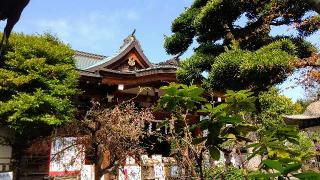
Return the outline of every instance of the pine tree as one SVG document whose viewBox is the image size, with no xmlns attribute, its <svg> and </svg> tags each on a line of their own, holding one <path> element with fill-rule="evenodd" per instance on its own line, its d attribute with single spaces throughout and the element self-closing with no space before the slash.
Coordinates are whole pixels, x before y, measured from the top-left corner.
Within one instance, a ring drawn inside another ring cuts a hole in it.
<svg viewBox="0 0 320 180">
<path fill-rule="evenodd" d="M 196 39 L 198 46 L 195 48 L 193 56 L 181 62 L 181 67 L 178 71 L 178 78 L 184 83 L 202 83 L 207 89 L 217 90 L 234 89 L 232 90 L 251 89 L 256 92 L 264 90 L 273 85 L 282 82 L 292 71 L 294 67 L 292 64 L 297 58 L 304 58 L 309 57 L 317 50 L 309 43 L 305 42 L 303 38 L 312 34 L 318 30 L 320 21 L 319 15 L 315 12 L 317 9 L 306 2 L 301 0 L 286 0 L 282 1 L 266 0 L 195 0 L 192 5 L 183 12 L 180 16 L 176 18 L 172 24 L 172 30 L 173 34 L 165 39 L 165 46 L 167 53 L 175 55 L 182 55 Z M 270 33 L 272 27 L 284 25 L 293 26 L 299 33 L 300 37 L 271 36 Z M 203 76 L 203 72 L 209 72 L 208 78 Z"/>
</svg>

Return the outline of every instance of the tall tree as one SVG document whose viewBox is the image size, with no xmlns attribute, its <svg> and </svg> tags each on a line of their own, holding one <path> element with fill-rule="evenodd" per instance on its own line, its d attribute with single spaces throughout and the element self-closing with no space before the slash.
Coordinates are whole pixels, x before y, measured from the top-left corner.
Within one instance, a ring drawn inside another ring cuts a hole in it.
<svg viewBox="0 0 320 180">
<path fill-rule="evenodd" d="M 286 25 L 293 26 L 298 30 L 301 37 L 310 35 L 317 31 L 319 27 L 319 15 L 315 13 L 309 13 L 317 9 L 304 1 L 296 0 L 275 1 L 269 0 L 252 0 L 246 1 L 238 0 L 234 1 L 226 0 L 195 0 L 193 4 L 182 13 L 172 24 L 172 30 L 173 34 L 165 39 L 165 48 L 169 54 L 181 54 L 185 52 L 196 39 L 198 45 L 193 56 L 182 62 L 181 67 L 178 71 L 178 78 L 183 82 L 188 83 L 192 82 L 197 83 L 204 81 L 204 85 L 208 88 L 217 90 L 250 88 L 256 91 L 263 90 L 269 86 L 283 81 L 292 70 L 291 62 L 298 56 L 302 58 L 309 57 L 315 50 L 301 38 L 283 37 L 272 37 L 270 34 L 272 27 Z M 203 77 L 203 72 L 209 72 L 208 78 Z"/>
<path fill-rule="evenodd" d="M 59 125 L 74 118 L 75 109 L 72 104 L 71 97 L 77 94 L 78 90 L 76 89 L 78 76 L 73 59 L 74 52 L 69 46 L 65 45 L 53 36 L 47 34 L 38 36 L 18 34 L 14 34 L 10 40 L 10 44 L 7 46 L 7 50 L 3 55 L 0 66 L 0 125 L 8 126 L 13 129 L 18 133 L 30 136 L 51 126 Z"/>
</svg>

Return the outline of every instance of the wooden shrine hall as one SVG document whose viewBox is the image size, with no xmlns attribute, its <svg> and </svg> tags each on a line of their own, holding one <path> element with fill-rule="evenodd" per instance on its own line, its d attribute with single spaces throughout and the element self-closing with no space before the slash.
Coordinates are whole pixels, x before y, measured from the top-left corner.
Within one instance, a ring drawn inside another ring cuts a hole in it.
<svg viewBox="0 0 320 180">
<path fill-rule="evenodd" d="M 78 119 L 83 118 L 86 112 L 92 106 L 91 101 L 96 101 L 108 107 L 118 104 L 125 101 L 132 100 L 137 107 L 150 107 L 156 103 L 162 93 L 159 88 L 172 82 L 176 82 L 176 70 L 178 66 L 178 62 L 175 58 L 158 64 L 154 64 L 150 62 L 143 52 L 139 42 L 133 34 L 126 38 L 117 53 L 109 57 L 85 52 L 76 51 L 74 58 L 76 67 L 80 73 L 79 88 L 82 93 L 75 99 L 75 103 L 79 112 L 77 116 Z M 38 157 L 33 156 L 32 158 L 27 157 L 23 160 L 20 173 L 22 179 L 35 179 L 47 176 L 48 172 L 48 156 Z M 154 114 L 156 121 L 149 124 L 148 130 L 156 130 L 156 124 L 165 119 L 168 113 L 162 112 L 155 112 Z M 163 149 L 168 149 L 166 144 L 159 144 L 158 150 L 162 152 Z"/>
<path fill-rule="evenodd" d="M 76 66 L 80 73 L 80 88 L 83 92 L 81 97 L 79 99 L 79 108 L 81 109 L 82 104 L 84 107 L 88 101 L 93 99 L 97 101 L 111 105 L 117 104 L 131 99 L 138 105 L 142 107 L 148 107 L 154 104 L 157 100 L 161 93 L 159 89 L 162 85 L 167 85 L 171 82 L 176 82 L 176 71 L 178 62 L 174 59 L 158 64 L 152 64 L 144 54 L 139 42 L 134 35 L 130 35 L 125 40 L 117 53 L 110 57 L 83 52 L 77 51 L 75 56 Z"/>
<path fill-rule="evenodd" d="M 163 93 L 160 87 L 167 85 L 172 82 L 177 82 L 176 71 L 178 67 L 178 60 L 175 58 L 156 64 L 151 63 L 145 55 L 137 38 L 132 34 L 126 38 L 117 53 L 111 56 L 104 56 L 80 51 L 76 51 L 74 58 L 76 67 L 80 73 L 79 82 L 78 86 L 81 92 L 79 96 L 73 99 L 78 111 L 76 119 L 83 119 L 87 112 L 92 106 L 92 101 L 98 102 L 105 107 L 110 107 L 130 100 L 135 103 L 136 107 L 150 107 L 156 104 L 159 98 Z M 22 159 L 20 167 L 20 179 L 24 180 L 49 178 L 48 172 L 51 172 L 48 166 L 50 152 L 39 155 L 27 155 Z M 148 155 L 161 155 L 168 158 L 170 154 L 170 144 L 165 141 L 159 141 L 157 136 L 152 134 L 145 139 L 143 144 L 153 144 L 145 150 Z M 156 125 L 170 116 L 169 112 L 159 112 L 153 112 L 155 120 L 145 124 L 145 131 L 159 131 Z M 187 116 L 191 122 L 200 120 L 200 114 Z M 159 130 L 165 134 L 171 130 L 167 127 L 164 127 Z M 216 98 L 217 102 L 221 102 L 221 98 Z"/>
</svg>

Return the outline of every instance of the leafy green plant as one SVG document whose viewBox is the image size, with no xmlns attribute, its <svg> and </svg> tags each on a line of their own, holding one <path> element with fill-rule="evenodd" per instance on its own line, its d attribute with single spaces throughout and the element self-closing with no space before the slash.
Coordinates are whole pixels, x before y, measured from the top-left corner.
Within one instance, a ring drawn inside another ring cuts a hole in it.
<svg viewBox="0 0 320 180">
<path fill-rule="evenodd" d="M 281 159 L 283 160 L 264 160 L 262 163 L 262 167 L 267 170 L 264 172 L 257 172 L 251 173 L 249 177 L 252 179 L 272 179 L 277 178 L 281 180 L 282 179 L 288 179 L 291 177 L 295 177 L 302 180 L 315 180 L 320 179 L 320 175 L 319 173 L 311 172 L 305 172 L 301 173 L 297 172 L 302 168 L 302 163 L 286 159 Z"/>
<path fill-rule="evenodd" d="M 262 155 L 266 155 L 271 159 L 286 158 L 290 158 L 291 153 L 292 154 L 297 156 L 298 152 L 295 152 L 289 148 L 285 143 L 290 142 L 294 144 L 298 144 L 298 131 L 297 131 L 295 126 L 278 125 L 278 126 L 273 129 L 267 130 L 260 132 L 261 136 L 259 140 L 255 143 L 248 145 L 248 148 L 254 148 L 252 154 L 249 158 L 249 159 L 253 157 L 258 154 Z"/>
<path fill-rule="evenodd" d="M 295 47 L 293 43 L 286 39 L 282 39 L 265 46 L 253 52 L 246 50 L 242 50 L 236 47 L 221 54 L 214 59 L 209 75 L 204 84 L 208 88 L 218 90 L 233 89 L 231 90 L 251 89 L 255 91 L 259 91 L 267 89 L 270 86 L 281 82 L 288 76 L 288 72 L 291 72 L 292 68 L 290 62 L 294 59 Z"/>
<path fill-rule="evenodd" d="M 243 90 L 238 92 L 232 91 L 227 91 L 226 96 L 225 94 L 226 99 L 224 103 L 215 107 L 210 104 L 206 104 L 203 109 L 199 110 L 200 112 L 208 114 L 208 118 L 200 122 L 194 126 L 199 128 L 202 130 L 208 130 L 208 135 L 199 139 L 196 143 L 204 141 L 206 146 L 209 150 L 212 158 L 216 160 L 220 159 L 220 152 L 222 143 L 228 140 L 241 141 L 246 140 L 246 134 L 251 131 L 256 130 L 256 127 L 246 122 L 246 113 L 250 113 L 255 111 L 254 100 L 255 102 L 255 97 L 251 97 L 253 93 Z"/>
<path fill-rule="evenodd" d="M 206 99 L 201 96 L 204 90 L 194 85 L 190 86 L 180 84 L 172 83 L 168 86 L 160 88 L 166 92 L 159 100 L 157 107 L 158 110 L 163 110 L 171 113 L 171 118 L 166 120 L 157 127 L 159 128 L 164 126 L 171 127 L 170 134 L 166 137 L 170 143 L 172 148 L 171 151 L 175 155 L 177 159 L 181 159 L 181 163 L 185 168 L 189 169 L 190 174 L 190 178 L 199 176 L 203 178 L 202 162 L 203 158 L 204 146 L 200 144 L 195 144 L 194 141 L 196 141 L 190 128 L 191 124 L 188 117 L 196 112 L 200 108 L 202 103 L 206 102 Z"/>
<path fill-rule="evenodd" d="M 227 91 L 225 103 L 214 107 L 214 105 L 209 103 L 201 96 L 204 91 L 203 89 L 196 86 L 187 86 L 173 83 L 167 86 L 161 88 L 166 92 L 160 99 L 158 105 L 158 109 L 166 110 L 172 113 L 172 118 L 163 122 L 160 126 L 170 123 L 173 128 L 169 140 L 175 149 L 172 150 L 188 160 L 188 166 L 192 166 L 192 163 L 196 162 L 201 177 L 203 177 L 202 164 L 203 156 L 203 152 L 208 149 L 212 158 L 216 160 L 220 159 L 220 151 L 223 151 L 222 144 L 227 141 L 247 141 L 246 134 L 251 131 L 256 130 L 256 127 L 247 123 L 247 117 L 256 110 L 254 105 L 255 97 L 252 97 L 253 93 L 245 90 L 236 92 L 234 91 Z M 187 116 L 196 113 L 205 113 L 209 117 L 199 122 L 190 123 Z M 194 135 L 192 134 L 196 129 L 201 130 L 208 130 L 207 136 L 202 136 L 202 133 Z M 189 149 L 191 155 L 188 157 L 182 155 L 187 149 Z"/>
<path fill-rule="evenodd" d="M 212 179 L 219 180 L 245 180 L 245 174 L 243 169 L 239 169 L 232 167 L 224 168 L 226 167 L 213 167 L 215 168 L 211 168 L 205 169 L 205 179 L 208 180 L 214 180 Z"/>
<path fill-rule="evenodd" d="M 272 178 L 285 179 L 291 177 L 295 177 L 299 179 L 320 179 L 320 174 L 312 172 L 301 172 L 304 160 L 308 158 L 312 157 L 312 143 L 307 144 L 303 144 L 303 138 L 299 133 L 295 126 L 291 126 L 282 124 L 280 124 L 267 130 L 263 129 L 260 133 L 261 138 L 257 142 L 247 146 L 249 148 L 253 148 L 253 152 L 248 159 L 250 159 L 258 154 L 264 157 L 265 160 L 261 163 L 259 171 L 250 173 L 249 177 L 253 179 L 274 179 Z"/>
<path fill-rule="evenodd" d="M 287 178 L 293 176 L 301 179 L 318 178 L 318 174 L 311 172 L 300 172 L 304 161 L 312 156 L 312 143 L 307 143 L 304 138 L 299 132 L 296 126 L 286 125 L 283 123 L 272 123 L 267 127 L 263 124 L 256 124 L 255 120 L 256 116 L 256 97 L 254 97 L 252 92 L 246 90 L 236 91 L 226 91 L 225 98 L 225 102 L 215 106 L 209 103 L 201 96 L 204 90 L 196 86 L 179 85 L 174 83 L 162 88 L 166 93 L 159 99 L 158 108 L 168 111 L 172 113 L 172 118 L 165 121 L 160 125 L 169 124 L 173 129 L 169 138 L 174 148 L 173 150 L 175 154 L 179 154 L 181 159 L 186 159 L 188 166 L 194 168 L 193 178 L 199 173 L 202 180 L 208 172 L 203 170 L 202 162 L 203 158 L 203 152 L 208 150 L 213 160 L 220 160 L 220 151 L 228 153 L 225 147 L 230 146 L 248 144 L 245 148 L 254 150 L 246 160 L 249 160 L 259 154 L 265 160 L 261 163 L 259 171 L 250 173 L 245 169 L 239 170 L 244 172 L 242 177 L 238 176 L 240 179 L 249 177 L 255 179 L 272 179 L 276 177 L 280 179 Z M 278 97 L 273 94 L 264 94 L 262 107 L 277 110 L 275 104 L 285 104 L 283 109 L 280 105 L 280 109 L 273 114 L 265 117 L 270 119 L 274 117 L 281 117 L 277 113 L 281 114 L 288 111 L 287 104 L 282 102 L 288 102 L 290 107 L 294 105 L 284 97 L 281 101 L 271 102 Z M 200 121 L 190 122 L 188 116 L 199 113 L 208 116 Z M 247 139 L 249 132 L 253 132 L 257 135 L 256 139 Z M 207 131 L 205 137 L 202 133 L 194 134 L 191 133 L 197 130 Z M 228 172 L 228 169 L 224 169 L 223 172 Z M 195 169 L 193 163 L 197 167 Z"/>
<path fill-rule="evenodd" d="M 7 125 L 12 128 L 17 132 L 28 136 L 48 127 L 56 126 L 74 119 L 75 108 L 72 103 L 71 98 L 78 93 L 77 84 L 79 75 L 75 68 L 73 57 L 74 53 L 72 49 L 68 46 L 59 41 L 56 37 L 48 34 L 34 36 L 36 35 L 13 34 L 10 39 L 10 42 L 0 60 L 0 115 L 0 125 Z"/>
</svg>

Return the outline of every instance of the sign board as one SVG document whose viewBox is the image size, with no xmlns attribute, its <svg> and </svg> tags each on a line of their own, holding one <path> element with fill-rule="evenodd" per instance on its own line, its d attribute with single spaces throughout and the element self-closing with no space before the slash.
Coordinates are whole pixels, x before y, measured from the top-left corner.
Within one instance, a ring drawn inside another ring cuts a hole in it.
<svg viewBox="0 0 320 180">
<path fill-rule="evenodd" d="M 148 155 L 141 155 L 141 160 L 143 164 L 147 164 L 149 159 Z"/>
<path fill-rule="evenodd" d="M 162 163 L 162 155 L 153 155 L 151 156 L 152 160 L 158 161 L 156 162 L 161 163 Z"/>
<path fill-rule="evenodd" d="M 76 141 L 77 139 L 74 137 L 68 137 L 64 138 L 58 138 L 52 141 L 50 153 L 50 161 L 51 159 L 49 166 L 49 176 L 62 176 L 80 174 L 80 172 L 84 164 L 85 156 L 84 152 L 84 148 L 82 145 L 78 145 Z"/>
<path fill-rule="evenodd" d="M 170 171 L 170 175 L 171 177 L 175 177 L 175 178 L 179 177 L 179 167 L 176 165 L 175 165 L 171 167 Z"/>
<path fill-rule="evenodd" d="M 3 180 L 13 180 L 13 172 L 3 172 L 5 173 L 0 173 L 0 179 Z"/>
<path fill-rule="evenodd" d="M 81 180 L 93 180 L 95 179 L 95 175 L 94 170 L 95 172 L 94 167 L 94 165 L 83 165 L 83 166 L 81 170 Z"/>
<path fill-rule="evenodd" d="M 119 169 L 119 180 L 140 180 L 142 179 L 141 174 L 141 167 L 137 165 L 131 165 L 127 166 L 123 166 L 125 167 Z"/>
<path fill-rule="evenodd" d="M 129 155 L 126 159 L 126 165 L 134 165 L 136 162 L 134 158 L 130 156 Z"/>
<path fill-rule="evenodd" d="M 155 173 L 154 177 L 157 179 L 161 180 L 165 180 L 165 175 L 164 164 L 160 163 L 158 164 L 154 164 L 154 175 Z"/>
</svg>

